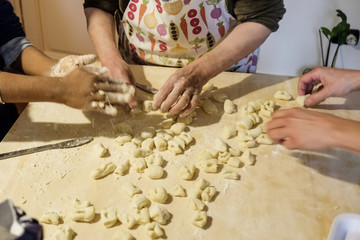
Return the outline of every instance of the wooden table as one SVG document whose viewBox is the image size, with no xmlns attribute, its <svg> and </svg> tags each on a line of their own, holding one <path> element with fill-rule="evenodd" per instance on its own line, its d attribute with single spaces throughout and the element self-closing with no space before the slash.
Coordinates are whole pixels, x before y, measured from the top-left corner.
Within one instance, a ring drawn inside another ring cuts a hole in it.
<svg viewBox="0 0 360 240">
<path fill-rule="evenodd" d="M 193 187 L 195 181 L 185 181 L 179 178 L 177 171 L 180 166 L 194 162 L 200 151 L 214 147 L 214 140 L 225 125 L 233 124 L 242 117 L 238 114 L 227 114 L 223 112 L 221 103 L 217 104 L 219 113 L 214 116 L 207 115 L 199 107 L 197 117 L 189 127 L 197 142 L 180 155 L 175 155 L 167 151 L 161 153 L 167 161 L 165 168 L 168 177 L 158 180 L 151 180 L 141 174 L 133 172 L 122 177 L 115 177 L 111 175 L 99 180 L 91 179 L 89 172 L 99 166 L 101 162 L 112 160 L 115 164 L 128 158 L 128 153 L 114 141 L 118 133 L 116 125 L 124 121 L 132 125 L 136 133 L 146 126 L 155 126 L 164 119 L 164 115 L 159 113 L 143 114 L 133 118 L 128 115 L 112 117 L 94 113 L 87 113 L 58 104 L 50 103 L 30 103 L 23 113 L 0 145 L 0 152 L 4 152 L 37 146 L 90 135 L 94 137 L 94 141 L 86 145 L 72 149 L 52 150 L 0 161 L 0 201 L 10 198 L 29 215 L 39 219 L 44 211 L 57 211 L 63 218 L 64 222 L 72 227 L 78 235 L 75 239 L 110 239 L 118 228 L 131 232 L 138 239 L 146 239 L 143 225 L 129 231 L 120 223 L 108 230 L 101 224 L 99 213 L 91 223 L 76 223 L 69 219 L 68 213 L 74 198 L 90 201 L 95 207 L 97 213 L 106 208 L 114 206 L 124 209 L 130 209 L 130 199 L 121 191 L 121 183 L 131 182 L 139 186 L 145 194 L 150 186 L 162 186 L 168 190 L 178 182 L 188 190 Z M 344 151 L 334 149 L 320 152 L 290 151 L 278 145 L 261 145 L 250 150 L 257 155 L 256 165 L 234 170 L 242 176 L 238 181 L 225 179 L 220 173 L 214 174 L 199 173 L 199 177 L 209 180 L 218 190 L 215 200 L 208 204 L 209 223 L 204 229 L 196 228 L 190 223 L 191 211 L 185 198 L 174 198 L 165 206 L 173 215 L 170 224 L 163 226 L 168 239 L 215 239 L 326 239 L 333 219 L 339 214 L 346 212 L 360 213 L 360 157 Z M 274 76 L 257 74 L 223 73 L 211 80 L 219 91 L 223 91 L 240 107 L 252 100 L 262 99 L 269 100 L 277 90 L 285 90 L 296 97 L 297 78 Z M 332 98 L 319 105 L 316 110 L 331 113 L 351 119 L 360 119 L 359 94 L 354 93 L 345 98 Z M 131 66 L 136 78 L 139 82 L 153 85 L 158 88 L 175 69 L 169 68 Z M 95 143 L 102 143 L 109 148 L 110 156 L 102 159 L 94 154 L 92 147 Z M 56 226 L 44 224 L 45 239 L 52 239 Z M 296 106 L 295 102 L 276 101 L 280 109 Z M 151 95 L 140 93 L 139 99 L 150 99 Z M 235 147 L 238 143 L 235 137 L 227 142 Z"/>
</svg>

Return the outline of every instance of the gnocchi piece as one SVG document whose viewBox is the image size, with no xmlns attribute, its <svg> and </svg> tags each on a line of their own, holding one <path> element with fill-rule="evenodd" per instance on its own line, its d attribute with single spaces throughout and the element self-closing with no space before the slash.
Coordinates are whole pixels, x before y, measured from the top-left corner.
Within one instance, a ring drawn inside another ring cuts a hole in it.
<svg viewBox="0 0 360 240">
<path fill-rule="evenodd" d="M 132 169 L 137 172 L 140 173 L 144 172 L 147 166 L 146 167 L 146 162 L 144 158 L 135 158 L 130 160 L 131 169 Z"/>
<path fill-rule="evenodd" d="M 227 152 L 219 152 L 218 159 L 220 163 L 226 164 L 231 156 L 232 156 L 231 153 L 226 151 Z"/>
<path fill-rule="evenodd" d="M 280 91 L 276 91 L 274 95 L 274 98 L 280 100 L 288 101 L 292 99 L 292 97 L 288 92 L 279 90 Z"/>
<path fill-rule="evenodd" d="M 167 150 L 167 141 L 163 138 L 159 136 L 155 136 L 154 139 L 154 144 L 156 149 L 160 151 L 164 151 Z"/>
<path fill-rule="evenodd" d="M 150 150 L 150 151 L 154 149 L 155 147 L 154 139 L 152 138 L 148 138 L 144 140 L 141 144 L 141 148 L 146 150 Z"/>
<path fill-rule="evenodd" d="M 182 148 L 179 144 L 179 143 L 173 140 L 169 140 L 171 141 L 168 141 L 168 150 L 174 153 L 175 154 L 179 154 L 183 153 L 183 149 Z"/>
<path fill-rule="evenodd" d="M 127 213 L 123 212 L 121 214 L 118 210 L 117 216 L 118 220 L 129 229 L 132 229 L 136 224 L 136 219 L 131 215 Z"/>
<path fill-rule="evenodd" d="M 182 150 L 185 150 L 186 146 L 185 140 L 182 138 L 178 136 L 174 136 L 174 140 L 177 144 L 178 143 Z"/>
<path fill-rule="evenodd" d="M 311 94 L 306 94 L 308 95 L 297 96 L 296 101 L 299 106 L 304 107 L 305 107 L 306 104 L 305 103 L 306 98 Z"/>
<path fill-rule="evenodd" d="M 202 178 L 199 178 L 195 183 L 195 185 L 198 189 L 203 190 L 210 185 L 210 182 Z"/>
<path fill-rule="evenodd" d="M 256 146 L 256 141 L 252 140 L 248 141 L 245 141 L 241 143 L 240 142 L 240 147 L 243 148 L 252 148 Z"/>
<path fill-rule="evenodd" d="M 114 172 L 116 168 L 116 165 L 111 162 L 107 162 L 100 165 L 100 167 L 96 169 L 91 171 L 90 173 L 91 177 L 95 179 L 99 179 L 104 177 Z"/>
<path fill-rule="evenodd" d="M 144 225 L 150 222 L 150 220 L 149 209 L 147 208 L 144 208 L 140 209 L 136 209 L 135 212 L 134 217 L 137 223 L 137 224 L 141 224 Z"/>
<path fill-rule="evenodd" d="M 127 182 L 126 182 L 124 183 L 123 183 L 121 187 L 124 192 L 129 196 L 132 197 L 136 194 L 139 194 L 143 192 L 138 188 L 138 187 L 131 183 Z"/>
<path fill-rule="evenodd" d="M 212 99 L 216 101 L 216 102 L 223 103 L 224 103 L 227 98 L 228 100 L 228 95 L 226 93 L 222 92 L 216 92 L 212 94 Z"/>
<path fill-rule="evenodd" d="M 133 133 L 133 130 L 131 125 L 127 123 L 123 122 L 121 124 L 120 122 L 117 126 L 118 130 L 122 133 L 126 133 L 130 135 L 134 134 Z"/>
<path fill-rule="evenodd" d="M 181 197 L 186 197 L 187 193 L 186 195 L 186 190 L 180 185 L 176 185 L 171 189 L 170 193 L 172 196 Z"/>
<path fill-rule="evenodd" d="M 202 150 L 199 155 L 197 159 L 199 161 L 211 159 L 216 157 L 213 153 L 207 150 Z"/>
<path fill-rule="evenodd" d="M 214 115 L 218 113 L 218 110 L 215 104 L 213 103 L 208 99 L 206 99 L 203 104 L 202 107 L 205 112 L 206 113 L 210 115 Z"/>
<path fill-rule="evenodd" d="M 231 99 L 226 99 L 224 102 L 224 106 L 223 106 L 225 114 L 226 113 L 231 114 L 237 112 L 237 108 L 233 101 L 229 100 Z"/>
<path fill-rule="evenodd" d="M 247 116 L 250 117 L 254 124 L 254 125 L 260 123 L 261 122 L 261 118 L 259 117 L 257 113 L 252 113 Z"/>
<path fill-rule="evenodd" d="M 69 226 L 65 224 L 60 224 L 62 225 L 59 225 L 54 235 L 56 240 L 72 240 L 74 236 L 75 233 L 73 229 Z"/>
<path fill-rule="evenodd" d="M 255 112 L 259 111 L 260 109 L 262 104 L 262 100 L 258 100 L 256 101 L 249 101 L 247 105 L 249 107 L 251 107 L 254 111 Z"/>
<path fill-rule="evenodd" d="M 213 186 L 209 186 L 205 188 L 201 194 L 201 197 L 202 201 L 209 202 L 212 200 L 216 193 L 216 188 Z"/>
<path fill-rule="evenodd" d="M 145 140 L 145 139 L 149 138 L 153 138 L 154 137 L 156 132 L 155 133 L 155 128 L 153 127 L 146 127 L 142 129 L 139 135 L 141 139 Z"/>
<path fill-rule="evenodd" d="M 164 231 L 160 226 L 159 224 L 155 222 L 150 222 L 152 223 L 148 223 L 145 225 L 146 235 L 148 236 L 152 239 L 156 239 L 161 237 L 164 236 Z"/>
<path fill-rule="evenodd" d="M 179 174 L 182 179 L 187 180 L 191 180 L 195 174 L 196 173 L 196 169 L 195 165 L 192 164 L 188 166 L 182 165 L 179 170 Z"/>
<path fill-rule="evenodd" d="M 143 111 L 139 108 L 137 107 L 135 107 L 131 109 L 130 112 L 130 116 L 134 118 L 135 117 L 143 113 Z"/>
<path fill-rule="evenodd" d="M 245 164 L 250 165 L 254 165 L 256 161 L 256 159 L 255 155 L 250 152 L 250 150 L 245 150 L 242 156 L 241 155 L 241 159 Z"/>
<path fill-rule="evenodd" d="M 89 203 L 91 202 L 85 201 L 81 202 L 80 200 L 76 199 L 75 199 L 73 203 L 73 208 L 71 212 L 70 210 L 69 216 L 73 221 L 80 222 L 90 222 L 94 219 L 95 215 L 95 210 L 94 206 Z"/>
<path fill-rule="evenodd" d="M 128 173 L 129 169 L 130 169 L 130 165 L 129 160 L 126 160 L 122 162 L 121 161 L 120 165 L 118 165 L 114 172 L 114 173 L 119 175 L 122 176 L 123 176 Z"/>
<path fill-rule="evenodd" d="M 139 147 L 140 147 L 142 143 L 142 138 L 141 140 L 140 136 L 136 135 L 138 136 L 133 137 L 131 141 L 132 143 Z"/>
<path fill-rule="evenodd" d="M 167 141 L 169 141 L 173 139 L 173 136 L 171 134 L 166 131 L 162 129 L 163 130 L 158 130 L 156 134 L 156 136 L 161 137 Z"/>
<path fill-rule="evenodd" d="M 223 178 L 229 179 L 236 180 L 240 179 L 240 175 L 237 173 L 233 171 L 229 170 L 224 170 L 223 169 L 222 174 L 225 177 Z"/>
<path fill-rule="evenodd" d="M 154 165 L 161 166 L 164 164 L 164 158 L 159 154 L 153 154 L 145 158 L 146 163 L 149 168 L 150 165 Z"/>
<path fill-rule="evenodd" d="M 146 169 L 145 170 L 145 174 L 151 179 L 159 179 L 163 177 L 164 173 L 164 171 L 162 167 L 157 165 L 151 165 Z"/>
<path fill-rule="evenodd" d="M 61 222 L 61 217 L 55 212 L 45 212 L 45 214 L 44 212 L 40 218 L 40 222 L 48 224 L 57 225 Z"/>
<path fill-rule="evenodd" d="M 147 113 L 152 111 L 152 109 L 153 101 L 151 100 L 144 100 L 143 103 L 143 111 Z"/>
<path fill-rule="evenodd" d="M 221 134 L 224 139 L 229 139 L 235 137 L 237 133 L 236 128 L 233 126 L 227 126 L 229 125 L 225 126 L 222 130 L 222 134 Z"/>
<path fill-rule="evenodd" d="M 166 208 L 160 205 L 156 204 L 152 204 L 149 209 L 150 218 L 154 221 L 162 225 L 166 225 L 170 219 L 171 218 L 171 214 L 168 212 Z"/>
<path fill-rule="evenodd" d="M 228 146 L 226 142 L 219 138 L 216 138 L 215 141 L 215 150 L 219 151 L 220 152 L 226 152 L 228 150 Z"/>
<path fill-rule="evenodd" d="M 212 91 L 218 88 L 211 82 L 208 82 L 203 86 L 202 91 Z"/>
<path fill-rule="evenodd" d="M 125 143 L 130 142 L 131 142 L 132 138 L 132 136 L 130 134 L 126 133 L 120 133 L 116 139 L 114 140 L 121 146 L 123 146 Z"/>
<path fill-rule="evenodd" d="M 199 167 L 203 172 L 210 173 L 216 173 L 218 169 L 218 160 L 216 159 L 207 159 L 209 160 L 200 161 L 199 163 Z"/>
<path fill-rule="evenodd" d="M 228 151 L 231 155 L 232 156 L 236 157 L 240 156 L 242 152 L 238 149 L 236 148 L 232 148 L 230 147 Z M 220 158 L 219 161 L 221 162 Z"/>
<path fill-rule="evenodd" d="M 139 210 L 143 208 L 149 207 L 150 205 L 151 204 L 149 199 L 147 198 L 142 194 L 135 194 L 132 198 L 132 206 L 134 209 L 138 209 Z"/>
<path fill-rule="evenodd" d="M 258 126 L 257 127 L 252 129 L 246 130 L 248 136 L 250 136 L 254 139 L 261 135 L 263 132 L 262 128 L 260 125 Z"/>
<path fill-rule="evenodd" d="M 207 221 L 207 213 L 205 211 L 201 211 L 197 210 L 198 211 L 195 211 L 191 219 L 192 224 L 197 227 L 202 228 L 206 225 Z"/>
<path fill-rule="evenodd" d="M 200 211 L 204 210 L 206 206 L 204 202 L 203 202 L 199 199 L 198 198 L 190 197 L 189 200 L 189 205 L 190 209 L 194 210 L 198 210 Z"/>
<path fill-rule="evenodd" d="M 104 225 L 105 227 L 109 228 L 113 226 L 114 226 L 117 221 L 117 211 L 115 207 L 111 207 L 107 209 L 101 211 L 100 216 L 101 214 L 101 221 Z"/>
<path fill-rule="evenodd" d="M 108 149 L 101 143 L 97 143 L 93 145 L 93 151 L 95 155 L 99 157 L 103 157 L 108 153 Z"/>
<path fill-rule="evenodd" d="M 136 147 L 129 150 L 131 151 L 131 156 L 135 158 L 143 158 L 149 156 L 152 152 L 151 150 L 139 148 Z"/>
<path fill-rule="evenodd" d="M 242 165 L 241 159 L 238 157 L 230 157 L 227 163 L 227 165 L 232 166 L 230 167 L 240 168 Z"/>
<path fill-rule="evenodd" d="M 188 192 L 189 197 L 194 197 L 192 198 L 200 199 L 201 197 L 202 190 L 197 188 L 192 188 L 194 189 L 190 189 Z"/>
<path fill-rule="evenodd" d="M 190 115 L 188 115 L 184 117 L 178 117 L 177 120 L 178 123 L 185 123 L 183 124 L 188 125 L 192 123 L 193 119 L 194 118 Z"/>
<path fill-rule="evenodd" d="M 236 124 L 239 128 L 248 129 L 252 128 L 254 124 L 253 120 L 252 119 L 248 114 L 247 116 L 246 116 L 240 120 L 236 122 Z"/>
<path fill-rule="evenodd" d="M 270 145 L 273 144 L 272 140 L 270 138 L 267 134 L 263 134 L 259 135 L 256 139 L 256 141 L 260 144 L 266 144 Z"/>
<path fill-rule="evenodd" d="M 160 127 L 164 129 L 170 129 L 171 126 L 175 123 L 174 119 L 170 118 L 164 120 L 160 123 Z"/>
<path fill-rule="evenodd" d="M 173 134 L 178 135 L 185 130 L 185 126 L 186 127 L 185 123 L 179 122 L 178 122 L 174 124 L 170 127 L 170 130 Z"/>
<path fill-rule="evenodd" d="M 117 230 L 117 232 L 113 235 L 112 240 L 134 240 L 134 237 L 129 233 L 122 230 Z"/>
<path fill-rule="evenodd" d="M 152 187 L 154 188 L 150 188 L 148 192 L 147 197 L 151 200 L 155 202 L 161 203 L 165 203 L 166 202 L 168 198 L 168 194 L 166 190 L 162 187 Z"/>
<path fill-rule="evenodd" d="M 190 144 L 193 140 L 193 138 L 191 134 L 186 132 L 181 132 L 179 136 L 181 138 L 184 140 L 186 145 Z"/>
</svg>

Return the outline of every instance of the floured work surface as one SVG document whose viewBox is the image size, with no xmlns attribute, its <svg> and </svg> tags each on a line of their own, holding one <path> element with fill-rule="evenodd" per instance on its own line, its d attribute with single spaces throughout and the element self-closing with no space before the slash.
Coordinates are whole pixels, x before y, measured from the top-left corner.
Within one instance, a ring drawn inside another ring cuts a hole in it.
<svg viewBox="0 0 360 240">
<path fill-rule="evenodd" d="M 119 135 L 118 124 L 124 122 L 130 124 L 134 133 L 139 133 L 144 127 L 151 126 L 158 130 L 165 115 L 156 112 L 142 113 L 134 117 L 128 115 L 124 116 L 110 117 L 95 113 L 85 113 L 62 105 L 49 103 L 34 103 L 29 105 L 4 140 L 0 145 L 0 153 L 91 135 L 95 141 L 75 149 L 52 150 L 0 161 L 0 173 L 2 177 L 0 185 L 0 201 L 10 198 L 29 215 L 38 219 L 46 212 L 57 212 L 62 218 L 64 223 L 70 226 L 76 233 L 75 239 L 110 239 L 120 229 L 130 233 L 137 239 L 148 239 L 143 225 L 137 225 L 130 230 L 118 221 L 112 228 L 106 228 L 100 220 L 100 211 L 112 207 L 131 212 L 131 197 L 125 194 L 121 187 L 126 183 L 131 183 L 139 187 L 145 196 L 152 187 L 164 187 L 169 193 L 175 185 L 180 184 L 189 192 L 195 188 L 196 180 L 203 178 L 216 188 L 217 192 L 212 201 L 206 203 L 207 223 L 204 228 L 195 227 L 191 222 L 193 211 L 188 204 L 188 198 L 171 196 L 163 206 L 172 214 L 168 224 L 160 225 L 164 230 L 167 239 L 278 239 L 326 239 L 333 219 L 336 215 L 346 212 L 360 213 L 360 160 L 358 156 L 339 150 L 332 150 L 319 152 L 289 151 L 278 145 L 257 145 L 249 150 L 257 157 L 254 165 L 236 168 L 220 163 L 218 167 L 218 173 L 207 173 L 197 170 L 197 175 L 191 180 L 183 180 L 179 175 L 179 170 L 182 166 L 194 163 L 196 167 L 200 151 L 215 149 L 215 139 L 220 138 L 225 126 L 232 126 L 242 118 L 240 108 L 251 101 L 260 100 L 274 100 L 274 94 L 277 90 L 284 90 L 296 97 L 297 78 L 290 78 L 256 74 L 224 73 L 210 81 L 218 88 L 215 92 L 224 92 L 238 107 L 238 112 L 231 114 L 224 113 L 223 104 L 213 101 L 219 111 L 214 115 L 208 115 L 200 108 L 196 110 L 197 115 L 187 129 L 195 139 L 182 154 L 176 155 L 169 151 L 153 151 L 162 155 L 165 160 L 163 167 L 165 174 L 161 179 L 153 180 L 144 173 L 139 173 L 131 169 L 128 174 L 122 176 L 111 174 L 95 181 L 89 173 L 99 167 L 102 163 L 110 161 L 117 165 L 130 158 L 131 153 L 127 148 L 119 145 L 115 140 Z M 347 98 L 331 98 L 318 107 L 318 111 L 328 112 L 351 119 L 359 119 L 358 94 L 352 94 Z M 140 83 L 151 84 L 158 89 L 174 69 L 164 68 L 133 66 L 133 72 Z M 95 206 L 95 218 L 89 223 L 73 222 L 69 216 L 75 198 L 84 201 L 88 201 Z M 100 158 L 94 151 L 93 146 L 101 142 L 111 153 Z M 43 224 L 45 232 L 45 239 L 53 239 L 58 226 Z M 222 169 L 229 169 L 241 175 L 240 180 L 225 179 L 222 173 Z M 296 106 L 295 100 L 285 101 L 275 100 L 278 109 Z M 238 137 L 224 140 L 232 147 L 238 147 L 239 143 Z M 138 91 L 141 99 L 151 99 L 151 96 Z"/>
</svg>

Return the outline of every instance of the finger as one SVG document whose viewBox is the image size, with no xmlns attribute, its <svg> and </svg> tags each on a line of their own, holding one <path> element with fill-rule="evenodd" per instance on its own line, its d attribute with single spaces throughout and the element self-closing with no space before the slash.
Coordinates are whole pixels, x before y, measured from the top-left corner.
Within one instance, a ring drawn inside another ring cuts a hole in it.
<svg viewBox="0 0 360 240">
<path fill-rule="evenodd" d="M 153 105 L 153 110 L 155 111 L 159 109 L 163 103 L 167 98 L 171 92 L 172 89 L 165 86 L 163 86 L 163 87 L 159 89 L 158 93 L 155 95 Z"/>
<path fill-rule="evenodd" d="M 75 64 L 78 66 L 82 66 L 93 63 L 97 60 L 97 56 L 94 54 L 89 54 L 85 55 L 74 56 L 75 58 Z"/>
<path fill-rule="evenodd" d="M 319 91 L 315 93 L 308 96 L 305 100 L 305 105 L 310 107 L 318 104 L 325 100 L 326 98 L 330 97 L 330 95 L 327 90 L 328 89 L 324 88 Z"/>
<path fill-rule="evenodd" d="M 196 107 L 199 99 L 199 95 L 198 94 L 194 94 L 191 99 L 187 106 L 181 111 L 179 115 L 180 117 L 184 117 L 192 113 Z"/>
<path fill-rule="evenodd" d="M 109 69 L 106 67 L 89 66 L 83 66 L 82 68 L 86 71 L 90 73 L 92 73 L 98 75 L 103 75 L 107 73 L 108 73 Z"/>
<path fill-rule="evenodd" d="M 110 80 L 107 80 L 103 81 L 101 80 L 95 83 L 94 84 L 95 88 L 99 90 L 102 90 L 108 92 L 122 93 L 126 93 L 130 95 L 135 95 L 135 87 L 129 84 L 122 83 L 118 82 L 114 82 Z"/>
<path fill-rule="evenodd" d="M 182 111 L 183 109 L 187 107 L 187 106 L 190 101 L 190 95 L 189 91 L 185 91 L 180 97 L 179 95 L 178 101 L 174 103 L 169 112 L 169 113 L 175 115 Z"/>
<path fill-rule="evenodd" d="M 160 106 L 160 110 L 163 112 L 167 112 L 179 101 L 182 96 L 182 95 L 179 89 L 178 88 L 174 88 L 162 103 Z M 187 97 L 185 95 L 185 101 Z"/>
<path fill-rule="evenodd" d="M 134 100 L 134 96 L 126 93 L 125 94 L 119 93 L 110 92 L 106 92 L 106 99 L 109 103 L 114 104 L 129 104 L 133 102 Z"/>
<path fill-rule="evenodd" d="M 271 138 L 274 143 L 279 144 L 283 144 L 283 142 L 289 140 L 289 135 L 290 135 L 287 129 L 288 128 L 283 127 L 279 127 L 271 130 L 267 132 L 268 136 Z"/>
</svg>

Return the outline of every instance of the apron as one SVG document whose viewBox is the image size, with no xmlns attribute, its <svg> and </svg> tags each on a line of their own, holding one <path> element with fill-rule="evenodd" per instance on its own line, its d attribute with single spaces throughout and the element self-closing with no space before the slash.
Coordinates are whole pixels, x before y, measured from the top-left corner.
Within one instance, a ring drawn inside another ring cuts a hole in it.
<svg viewBox="0 0 360 240">
<path fill-rule="evenodd" d="M 175 0 L 171 1 L 161 0 L 131 0 L 126 9 L 119 27 L 119 51 L 126 62 L 130 64 L 148 64 L 175 67 L 182 67 L 214 48 L 230 31 L 236 24 L 236 20 L 227 11 L 225 5 L 225 0 Z M 229 68 L 227 71 L 255 72 L 256 68 L 259 49 L 258 49 Z"/>
</svg>

